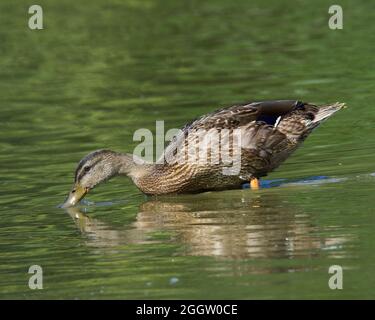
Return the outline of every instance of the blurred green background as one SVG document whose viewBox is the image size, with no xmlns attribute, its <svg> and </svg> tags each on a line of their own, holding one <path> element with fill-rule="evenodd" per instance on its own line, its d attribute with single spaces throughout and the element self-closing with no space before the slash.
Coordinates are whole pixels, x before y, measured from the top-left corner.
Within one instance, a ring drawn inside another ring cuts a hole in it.
<svg viewBox="0 0 375 320">
<path fill-rule="evenodd" d="M 44 11 L 44 30 L 29 30 L 28 25 L 30 1 L 3 0 L 0 4 L 0 298 L 42 299 L 139 298 L 261 298 L 375 298 L 373 268 L 375 262 L 374 175 L 374 83 L 375 3 L 368 1 L 247 1 L 94 0 L 88 1 L 37 1 Z M 239 190 L 178 197 L 145 198 L 128 179 L 117 178 L 89 195 L 84 207 L 67 211 L 58 208 L 71 187 L 75 165 L 88 152 L 102 147 L 130 153 L 138 142 L 132 142 L 133 131 L 140 128 L 155 129 L 155 120 L 165 120 L 167 129 L 178 127 L 200 115 L 231 104 L 263 99 L 298 99 L 315 103 L 346 102 L 348 106 L 319 128 L 291 158 L 267 179 L 286 178 L 289 183 L 257 192 Z M 44 273 L 44 290 L 29 290 L 27 269 L 34 264 L 42 266 Z M 328 269 L 333 263 L 344 268 L 344 290 L 330 290 Z M 341 5 L 344 12 L 344 30 L 330 30 L 328 8 L 333 4 Z M 327 176 L 327 179 L 304 182 L 310 176 Z"/>
</svg>

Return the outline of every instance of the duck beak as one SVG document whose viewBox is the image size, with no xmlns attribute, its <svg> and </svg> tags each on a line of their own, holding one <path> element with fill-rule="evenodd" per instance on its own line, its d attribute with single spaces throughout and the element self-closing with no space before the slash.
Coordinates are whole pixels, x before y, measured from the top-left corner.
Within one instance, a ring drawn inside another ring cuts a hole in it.
<svg viewBox="0 0 375 320">
<path fill-rule="evenodd" d="M 67 200 L 65 202 L 62 206 L 62 208 L 66 208 L 74 206 L 87 194 L 88 190 L 88 188 L 85 188 L 80 185 L 78 183 L 74 185 L 71 191 L 68 196 Z"/>
</svg>

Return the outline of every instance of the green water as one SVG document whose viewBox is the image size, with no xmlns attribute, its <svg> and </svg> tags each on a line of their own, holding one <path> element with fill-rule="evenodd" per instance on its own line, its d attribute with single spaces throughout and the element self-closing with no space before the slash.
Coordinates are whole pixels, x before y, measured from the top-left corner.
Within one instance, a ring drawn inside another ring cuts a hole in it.
<svg viewBox="0 0 375 320">
<path fill-rule="evenodd" d="M 375 262 L 374 173 L 375 69 L 375 4 L 368 1 L 339 1 L 344 10 L 344 29 L 333 31 L 328 28 L 328 1 L 143 1 L 130 0 L 94 1 L 37 1 L 44 9 L 44 30 L 30 31 L 27 26 L 29 2 L 5 0 L 0 2 L 0 298 L 42 299 L 53 298 L 153 298 L 314 298 L 375 298 L 374 268 Z M 154 130 L 156 120 L 165 120 L 168 128 L 179 127 L 192 118 L 221 107 L 244 101 L 282 98 L 303 100 L 318 103 L 341 101 L 349 106 L 319 128 L 291 158 L 267 179 L 286 178 L 290 183 L 253 192 L 246 189 L 189 196 L 146 198 L 127 179 L 117 178 L 91 192 L 84 206 L 67 211 L 57 208 L 63 201 L 71 186 L 76 163 L 88 152 L 102 147 L 131 153 L 138 142 L 132 142 L 133 132 L 140 127 Z M 43 290 L 29 290 L 27 269 L 34 264 L 40 265 L 44 271 Z M 328 267 L 339 264 L 343 269 L 343 290 L 331 290 L 328 286 Z M 328 178 L 312 182 L 302 182 L 306 177 L 323 176 Z"/>
</svg>

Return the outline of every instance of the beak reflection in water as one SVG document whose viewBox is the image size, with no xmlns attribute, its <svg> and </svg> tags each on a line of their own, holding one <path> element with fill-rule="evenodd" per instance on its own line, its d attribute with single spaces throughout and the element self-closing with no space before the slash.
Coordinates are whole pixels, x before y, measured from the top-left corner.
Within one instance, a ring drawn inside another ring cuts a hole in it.
<svg viewBox="0 0 375 320">
<path fill-rule="evenodd" d="M 68 197 L 62 206 L 62 208 L 66 208 L 74 206 L 87 194 L 88 190 L 87 188 L 83 188 L 81 185 L 77 184 L 75 184 L 72 189 L 68 196 Z"/>
</svg>

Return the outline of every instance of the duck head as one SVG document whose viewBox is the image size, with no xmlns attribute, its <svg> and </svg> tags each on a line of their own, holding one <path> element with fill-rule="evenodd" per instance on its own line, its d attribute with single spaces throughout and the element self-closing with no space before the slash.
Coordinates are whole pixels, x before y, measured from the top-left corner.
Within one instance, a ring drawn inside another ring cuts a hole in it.
<svg viewBox="0 0 375 320">
<path fill-rule="evenodd" d="M 62 206 L 64 208 L 75 206 L 80 200 L 84 198 L 87 193 L 101 183 L 106 181 L 119 174 L 128 174 L 134 165 L 131 155 L 123 154 L 108 150 L 98 150 L 93 152 L 92 152 L 83 158 L 79 163 L 76 169 L 73 186 L 65 202 Z"/>
</svg>

